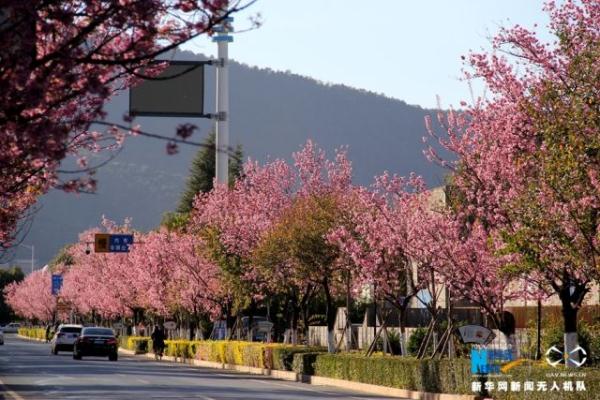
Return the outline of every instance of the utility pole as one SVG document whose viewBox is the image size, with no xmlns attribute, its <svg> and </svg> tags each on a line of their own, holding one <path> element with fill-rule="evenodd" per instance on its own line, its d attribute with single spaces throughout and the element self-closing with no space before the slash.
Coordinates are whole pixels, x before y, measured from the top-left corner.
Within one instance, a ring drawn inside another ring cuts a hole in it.
<svg viewBox="0 0 600 400">
<path fill-rule="evenodd" d="M 234 18 L 230 17 L 224 17 L 219 26 L 215 26 L 215 31 L 219 33 L 213 37 L 213 41 L 217 43 L 218 49 L 218 61 L 216 64 L 216 109 L 217 113 L 216 128 L 216 159 L 215 163 L 216 167 L 216 179 L 218 184 L 227 184 L 229 175 L 228 170 L 229 159 L 228 155 L 229 149 L 229 116 L 228 63 L 228 44 L 233 41 L 233 37 L 227 34 L 232 31 L 231 24 Z M 221 15 L 226 15 L 229 2 L 225 2 Z"/>
</svg>

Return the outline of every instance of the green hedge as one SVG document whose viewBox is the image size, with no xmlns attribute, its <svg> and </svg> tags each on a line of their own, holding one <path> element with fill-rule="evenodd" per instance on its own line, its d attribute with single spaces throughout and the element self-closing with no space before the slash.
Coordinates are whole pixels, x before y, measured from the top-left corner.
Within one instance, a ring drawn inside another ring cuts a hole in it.
<svg viewBox="0 0 600 400">
<path fill-rule="evenodd" d="M 471 384 L 472 378 L 470 370 L 470 360 L 466 359 L 418 360 L 416 358 L 375 355 L 368 357 L 358 353 L 354 354 L 318 354 L 313 364 L 314 375 L 411 390 L 442 393 L 471 394 Z"/>
<path fill-rule="evenodd" d="M 471 384 L 478 379 L 471 375 L 469 359 L 418 360 L 414 358 L 375 355 L 369 358 L 357 353 L 350 354 L 304 353 L 294 355 L 294 371 L 299 373 L 354 381 L 403 389 L 438 393 L 473 394 Z M 500 400 L 563 400 L 591 400 L 600 398 L 600 369 L 592 368 L 571 369 L 557 368 L 537 364 L 530 367 L 519 367 L 511 369 L 507 374 L 488 379 L 493 382 L 496 389 L 487 394 L 490 398 Z M 576 380 L 583 380 L 587 391 L 567 392 L 563 390 L 550 392 L 553 381 L 562 386 L 564 381 L 572 381 L 574 386 Z M 547 391 L 524 392 L 523 386 L 526 381 L 538 382 L 543 381 L 547 383 Z M 510 381 L 521 382 L 521 392 L 510 392 Z M 499 381 L 508 382 L 509 392 L 497 391 Z M 567 374 L 576 374 L 569 378 Z"/>
<path fill-rule="evenodd" d="M 26 337 L 38 339 L 46 340 L 45 328 L 27 328 L 23 327 L 25 328 L 19 328 L 18 330 L 18 334 Z"/>
<path fill-rule="evenodd" d="M 494 382 L 497 388 L 497 381 L 508 381 L 510 386 L 510 381 L 521 382 L 522 386 L 525 381 L 531 381 L 535 382 L 542 381 L 546 382 L 548 386 L 548 391 L 544 392 L 542 391 L 524 392 L 522 387 L 520 392 L 508 392 L 506 393 L 495 390 L 489 393 L 494 399 L 503 400 L 514 400 L 526 398 L 528 400 L 595 400 L 600 398 L 600 369 L 592 368 L 571 369 L 536 366 L 531 368 L 527 367 L 519 367 L 511 369 L 505 377 L 489 379 Z M 572 381 L 574 386 L 577 380 L 585 381 L 586 391 L 575 392 L 567 392 L 563 390 L 549 392 L 554 380 L 561 387 L 564 381 Z M 568 377 L 568 373 L 577 375 L 582 374 L 586 376 L 574 376 Z M 564 375 L 564 377 L 555 377 L 556 374 Z"/>
<path fill-rule="evenodd" d="M 314 375 L 314 364 L 318 356 L 324 354 L 321 352 L 306 352 L 304 353 L 298 353 L 294 355 L 293 360 L 293 365 L 292 370 L 297 373 L 307 375 Z"/>
<path fill-rule="evenodd" d="M 143 354 L 151 351 L 152 347 L 152 341 L 150 337 L 140 336 L 120 336 L 119 339 L 119 347 L 133 351 L 137 354 Z"/>
</svg>

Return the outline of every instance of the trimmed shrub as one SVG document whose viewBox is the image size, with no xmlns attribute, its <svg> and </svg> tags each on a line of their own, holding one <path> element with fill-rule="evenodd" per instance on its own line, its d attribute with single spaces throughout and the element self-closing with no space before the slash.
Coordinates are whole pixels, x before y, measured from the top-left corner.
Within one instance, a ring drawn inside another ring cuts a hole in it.
<svg viewBox="0 0 600 400">
<path fill-rule="evenodd" d="M 314 364 L 316 360 L 319 355 L 324 354 L 321 352 L 307 352 L 303 353 L 298 353 L 294 354 L 292 370 L 297 373 L 305 375 L 314 375 Z"/>
<path fill-rule="evenodd" d="M 18 329 L 18 333 L 19 335 L 31 338 L 37 339 L 46 340 L 45 329 L 46 328 L 30 328 L 24 327 Z"/>
<path fill-rule="evenodd" d="M 196 358 L 201 360 L 239 365 L 243 365 L 260 368 L 286 370 L 291 371 L 293 366 L 294 353 L 311 352 L 323 350 L 320 348 L 274 343 L 264 344 L 266 343 L 238 341 L 200 341 L 196 348 Z"/>
<path fill-rule="evenodd" d="M 164 354 L 168 356 L 190 359 L 190 358 L 194 358 L 199 344 L 202 342 L 200 341 L 178 340 L 165 340 L 165 350 Z"/>
<path fill-rule="evenodd" d="M 294 345 L 275 344 L 273 345 L 268 345 L 265 350 L 265 353 L 271 352 L 272 358 L 272 363 L 268 364 L 270 369 L 293 371 L 294 354 L 305 353 L 313 353 L 322 351 L 325 349 L 318 347 L 310 347 Z"/>
<path fill-rule="evenodd" d="M 416 356 L 423 341 L 427 333 L 427 329 L 422 327 L 417 327 L 410 336 L 408 340 L 407 346 L 407 350 L 409 354 Z M 428 348 L 432 348 L 431 341 Z"/>
<path fill-rule="evenodd" d="M 152 348 L 152 341 L 150 337 L 138 336 L 123 336 L 119 338 L 119 343 L 120 347 L 133 351 L 137 354 L 142 354 L 150 352 Z"/>
<path fill-rule="evenodd" d="M 442 393 L 471 394 L 471 379 L 470 360 L 465 359 L 419 360 L 407 357 L 382 356 L 378 355 L 367 357 L 361 354 L 321 354 L 316 356 L 314 364 L 314 374 L 320 376 L 411 390 Z"/>
</svg>

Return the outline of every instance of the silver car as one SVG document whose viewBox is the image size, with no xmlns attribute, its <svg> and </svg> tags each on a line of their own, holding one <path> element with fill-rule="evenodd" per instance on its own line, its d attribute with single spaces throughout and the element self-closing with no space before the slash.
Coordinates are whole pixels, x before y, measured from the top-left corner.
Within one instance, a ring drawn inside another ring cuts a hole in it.
<svg viewBox="0 0 600 400">
<path fill-rule="evenodd" d="M 59 351 L 72 351 L 74 343 L 81 333 L 83 326 L 74 324 L 61 324 L 58 328 L 51 341 L 51 350 L 52 354 L 57 355 Z"/>
<path fill-rule="evenodd" d="M 2 329 L 4 333 L 17 333 L 21 325 L 18 323 L 12 322 L 14 323 L 10 323 L 1 328 Z"/>
</svg>

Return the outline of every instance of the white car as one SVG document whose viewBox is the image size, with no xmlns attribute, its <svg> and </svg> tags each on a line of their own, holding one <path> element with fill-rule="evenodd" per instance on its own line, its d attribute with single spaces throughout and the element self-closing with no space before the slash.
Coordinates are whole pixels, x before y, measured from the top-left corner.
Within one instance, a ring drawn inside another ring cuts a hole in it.
<svg viewBox="0 0 600 400">
<path fill-rule="evenodd" d="M 51 341 L 51 350 L 52 354 L 57 355 L 59 351 L 73 351 L 73 346 L 76 340 L 80 336 L 83 325 L 67 324 L 61 324 L 58 328 L 54 336 Z"/>
<path fill-rule="evenodd" d="M 1 328 L 2 329 L 4 333 L 17 333 L 19 328 L 21 327 L 20 323 L 18 323 L 12 322 L 14 323 L 10 323 Z"/>
<path fill-rule="evenodd" d="M 1 327 L 0 329 L 0 345 L 4 345 L 4 333 Z"/>
</svg>

